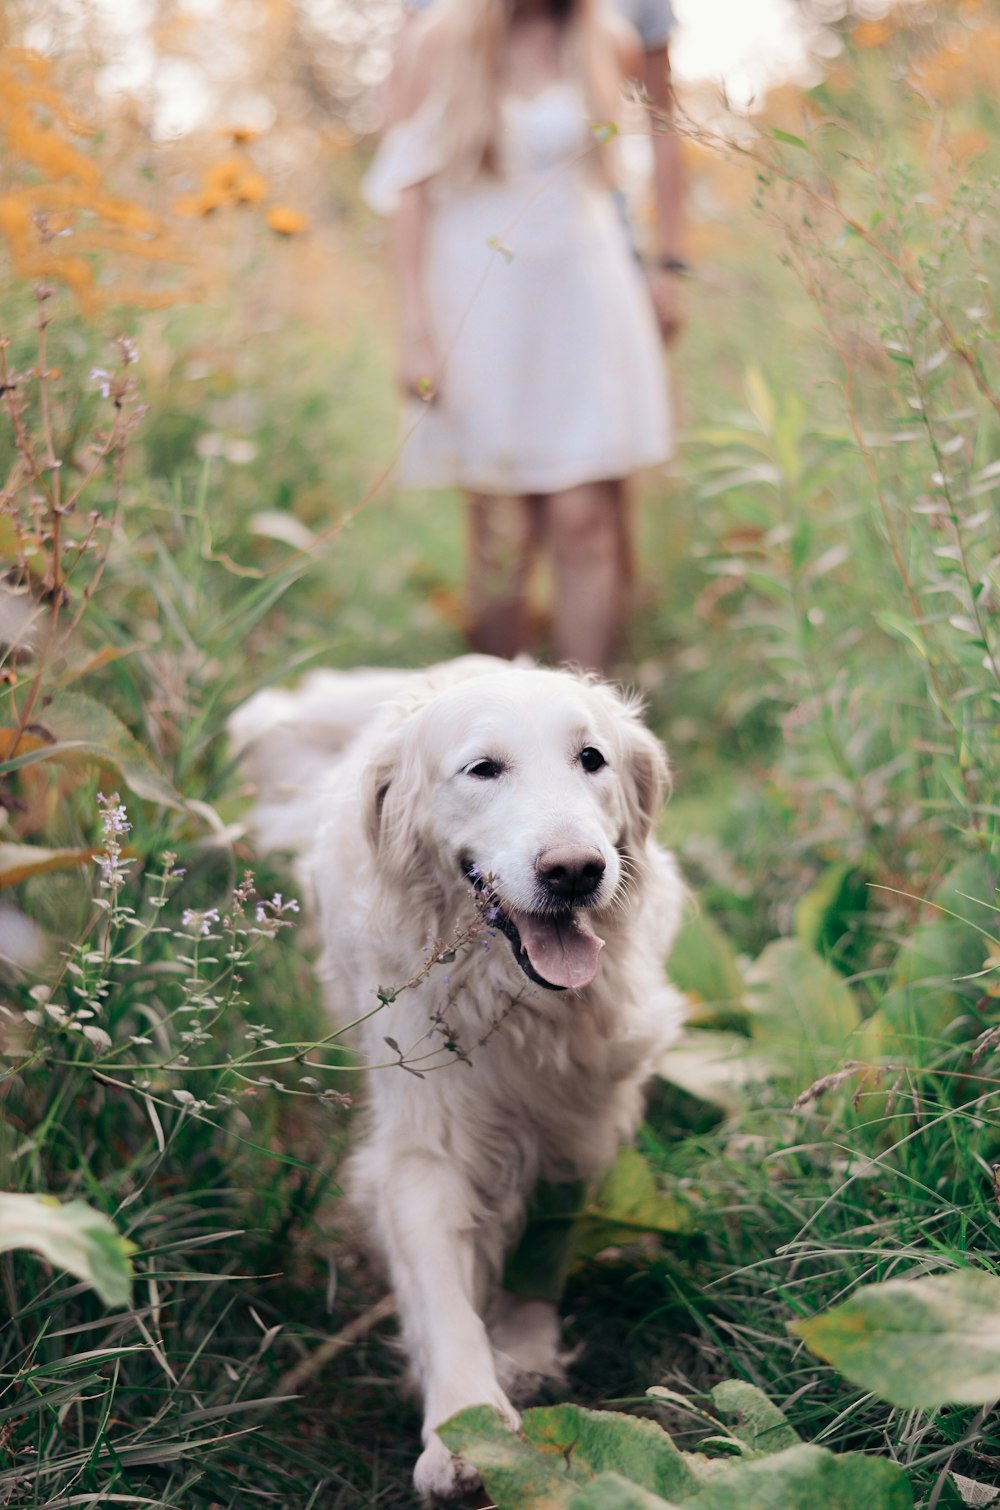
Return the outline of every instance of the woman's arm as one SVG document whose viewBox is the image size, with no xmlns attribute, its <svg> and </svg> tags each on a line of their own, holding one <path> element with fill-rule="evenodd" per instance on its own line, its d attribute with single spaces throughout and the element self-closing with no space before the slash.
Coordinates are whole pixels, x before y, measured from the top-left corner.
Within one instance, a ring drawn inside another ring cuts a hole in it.
<svg viewBox="0 0 1000 1510">
<path fill-rule="evenodd" d="M 641 80 L 649 106 L 653 170 L 653 188 L 656 213 L 656 265 L 650 275 L 650 287 L 661 335 L 667 342 L 675 338 L 681 325 L 679 274 L 684 271 L 682 242 L 684 189 L 679 136 L 672 127 L 674 101 L 668 49 L 665 45 L 644 53 Z"/>
<path fill-rule="evenodd" d="M 403 189 L 394 221 L 395 262 L 398 307 L 397 312 L 399 349 L 397 367 L 397 380 L 404 393 L 429 401 L 434 397 L 440 378 L 440 358 L 434 338 L 426 294 L 425 281 L 428 211 L 428 180 Z"/>
<path fill-rule="evenodd" d="M 651 134 L 656 237 L 653 266 L 649 274 L 650 292 L 661 336 L 667 343 L 675 338 L 682 324 L 677 273 L 682 270 L 681 245 L 683 186 L 678 136 L 670 127 L 674 106 L 668 50 L 665 42 L 647 50 L 637 32 L 619 19 L 617 32 L 616 55 L 623 84 L 631 82 L 639 86 L 647 102 Z"/>
<path fill-rule="evenodd" d="M 429 178 L 402 188 L 393 224 L 399 350 L 396 375 L 403 392 L 430 401 L 439 383 L 439 355 L 435 343 L 426 291 L 426 255 L 429 212 Z M 392 127 L 398 128 L 417 114 L 428 99 L 440 48 L 434 24 L 412 19 L 408 24 L 396 65 L 390 94 L 393 107 Z"/>
</svg>

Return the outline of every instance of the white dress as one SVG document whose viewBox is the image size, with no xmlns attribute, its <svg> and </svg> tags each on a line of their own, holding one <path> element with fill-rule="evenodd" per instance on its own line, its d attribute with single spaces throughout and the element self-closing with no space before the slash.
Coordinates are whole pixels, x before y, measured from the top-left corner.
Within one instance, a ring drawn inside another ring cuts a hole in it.
<svg viewBox="0 0 1000 1510">
<path fill-rule="evenodd" d="M 413 403 L 407 410 L 400 478 L 412 487 L 456 487 L 489 494 L 551 493 L 588 481 L 622 478 L 666 459 L 670 452 L 670 419 L 663 361 L 648 291 L 612 195 L 593 169 L 592 135 L 579 88 L 557 80 L 529 98 L 510 94 L 503 103 L 502 174 L 455 188 L 440 174 L 447 125 L 435 100 L 389 131 L 364 182 L 366 198 L 381 213 L 392 213 L 402 188 L 428 179 L 431 199 L 424 276 L 434 336 L 442 361 L 438 395 L 432 404 Z"/>
</svg>

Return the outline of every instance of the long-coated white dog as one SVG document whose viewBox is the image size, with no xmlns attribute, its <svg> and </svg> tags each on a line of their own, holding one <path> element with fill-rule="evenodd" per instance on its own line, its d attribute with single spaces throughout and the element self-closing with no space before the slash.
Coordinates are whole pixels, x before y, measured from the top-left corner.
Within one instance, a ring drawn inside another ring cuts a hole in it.
<svg viewBox="0 0 1000 1510">
<path fill-rule="evenodd" d="M 423 1446 L 413 1481 L 424 1499 L 454 1497 L 477 1481 L 469 1465 L 450 1454 L 434 1428 L 464 1406 L 492 1403 L 515 1428 L 519 1380 L 560 1372 L 558 1323 L 552 1307 L 500 1294 L 504 1256 L 522 1231 L 526 1199 L 538 1180 L 588 1179 L 608 1165 L 641 1118 L 643 1085 L 682 1024 L 681 999 L 663 972 L 685 895 L 672 859 L 653 836 L 668 774 L 663 745 L 641 724 L 638 706 L 610 686 L 575 674 L 469 656 L 426 672 L 315 672 L 295 692 L 263 691 L 236 712 L 229 728 L 258 792 L 253 822 L 262 844 L 302 852 L 321 948 L 319 967 L 331 1008 L 341 1022 L 357 1021 L 363 1061 L 388 1066 L 371 1072 L 364 1135 L 352 1159 L 351 1187 L 389 1269 L 410 1364 L 424 1401 Z"/>
</svg>

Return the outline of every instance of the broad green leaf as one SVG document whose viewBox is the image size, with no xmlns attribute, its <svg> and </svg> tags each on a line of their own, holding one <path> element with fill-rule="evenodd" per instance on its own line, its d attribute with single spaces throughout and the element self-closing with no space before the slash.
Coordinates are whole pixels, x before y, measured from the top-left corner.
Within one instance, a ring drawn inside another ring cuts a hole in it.
<svg viewBox="0 0 1000 1510">
<path fill-rule="evenodd" d="M 912 1510 L 912 1495 L 905 1473 L 891 1461 L 851 1452 L 838 1456 L 825 1449 L 800 1443 L 779 1413 L 749 1385 L 721 1386 L 720 1408 L 738 1410 L 748 1426 L 752 1418 L 762 1429 L 759 1440 L 781 1432 L 791 1443 L 779 1450 L 734 1461 L 680 1452 L 665 1431 L 652 1422 L 620 1414 L 563 1405 L 526 1411 L 520 1433 L 511 1432 L 495 1410 L 481 1406 L 462 1412 L 438 1429 L 446 1445 L 476 1465 L 497 1510 L 690 1510 L 860 1510 Z"/>
<path fill-rule="evenodd" d="M 734 952 L 723 932 L 706 911 L 692 908 L 687 915 L 670 952 L 668 972 L 675 985 L 689 997 L 692 1006 L 687 1015 L 687 1022 L 698 1026 L 729 1027 L 744 1020 L 741 1005 L 743 985 Z"/>
<path fill-rule="evenodd" d="M 636 1149 L 625 1147 L 595 1193 L 588 1198 L 585 1186 L 580 1183 L 551 1184 L 543 1182 L 535 1189 L 529 1209 L 529 1219 L 523 1237 L 505 1267 L 503 1285 L 511 1293 L 557 1301 L 572 1268 L 608 1247 L 635 1241 L 644 1234 L 687 1232 L 692 1224 L 687 1208 L 680 1202 L 660 1192 L 648 1163 Z"/>
<path fill-rule="evenodd" d="M 925 917 L 901 947 L 895 963 L 890 986 L 869 1026 L 878 1034 L 884 1052 L 916 1051 L 925 1063 L 927 1049 L 939 1043 L 951 1023 L 966 1011 L 981 989 L 975 980 L 965 979 L 979 974 L 996 931 L 997 915 L 989 910 L 996 898 L 994 874 L 984 862 L 975 858 L 956 867 L 934 892 Z"/>
<path fill-rule="evenodd" d="M 846 1302 L 810 1320 L 793 1323 L 791 1329 L 806 1345 L 854 1383 L 899 1407 L 933 1409 L 944 1404 L 981 1404 L 1000 1396 L 1000 1277 L 979 1270 L 967 1269 L 948 1273 L 861 1287 Z"/>
<path fill-rule="evenodd" d="M 835 970 L 799 939 L 782 939 L 769 944 L 746 974 L 746 995 L 753 1039 L 795 1075 L 814 1077 L 825 1074 L 846 1058 L 859 1057 L 860 1012 L 851 990 Z"/>
<path fill-rule="evenodd" d="M 799 901 L 795 910 L 795 935 L 821 956 L 849 972 L 857 965 L 853 934 L 855 922 L 867 909 L 870 893 L 863 876 L 848 862 L 827 867 L 813 886 Z"/>
<path fill-rule="evenodd" d="M 695 1496 L 682 1502 L 696 1510 L 820 1510 L 911 1510 L 913 1499 L 909 1481 L 901 1468 L 889 1460 L 856 1453 L 836 1454 L 812 1445 L 797 1444 L 771 1456 L 755 1459 L 742 1459 L 709 1478 Z"/>
<path fill-rule="evenodd" d="M 617 1473 L 602 1473 L 589 1484 L 575 1492 L 570 1503 L 570 1510 L 677 1510 L 673 1503 L 630 1482 Z"/>
<path fill-rule="evenodd" d="M 928 654 L 922 631 L 918 626 L 913 625 L 901 615 L 887 611 L 878 611 L 874 616 L 878 625 L 895 638 L 904 640 L 910 643 L 924 661 L 928 660 Z"/>
<path fill-rule="evenodd" d="M 520 1241 L 505 1263 L 503 1288 L 513 1294 L 559 1302 L 575 1257 L 574 1242 L 575 1225 L 581 1214 L 586 1196 L 586 1183 L 578 1182 L 540 1182 L 533 1192 L 528 1209 L 528 1219 Z"/>
<path fill-rule="evenodd" d="M 15 885 L 34 876 L 75 867 L 88 863 L 98 851 L 91 849 L 48 849 L 38 845 L 19 843 L 0 843 L 0 887 Z"/>
<path fill-rule="evenodd" d="M 783 1414 L 760 1389 L 744 1381 L 729 1379 L 712 1388 L 711 1397 L 716 1408 L 722 1412 L 735 1414 L 738 1418 L 738 1425 L 732 1429 L 732 1434 L 754 1452 L 763 1455 L 774 1454 L 799 1443 L 801 1439 L 787 1421 Z"/>
<path fill-rule="evenodd" d="M 555 1506 L 591 1510 L 613 1505 L 650 1510 L 696 1492 L 699 1481 L 666 1432 L 655 1423 L 618 1413 L 593 1411 L 569 1404 L 526 1411 L 519 1434 L 512 1433 L 495 1410 L 485 1406 L 463 1411 L 438 1429 L 447 1446 L 473 1462 L 499 1510 L 555 1510 Z"/>
<path fill-rule="evenodd" d="M 20 1248 L 39 1253 L 52 1264 L 69 1272 L 93 1287 L 106 1305 L 117 1308 L 128 1306 L 131 1297 L 132 1268 L 130 1258 L 136 1247 L 120 1235 L 108 1218 L 78 1199 L 62 1204 L 53 1197 L 28 1194 L 0 1194 L 0 1251 Z"/>
<path fill-rule="evenodd" d="M 690 1230 L 691 1220 L 687 1207 L 660 1191 L 648 1162 L 635 1148 L 625 1147 L 602 1182 L 593 1200 L 587 1203 L 574 1226 L 573 1258 L 577 1261 L 594 1255 L 606 1247 L 634 1241 L 644 1233 L 673 1234 Z"/>
<path fill-rule="evenodd" d="M 437 1428 L 438 1433 L 449 1449 L 472 1462 L 481 1475 L 485 1487 L 498 1510 L 570 1510 L 574 1488 L 585 1480 L 562 1457 L 555 1458 L 532 1447 L 522 1435 L 512 1432 L 496 1410 L 488 1406 L 478 1406 L 461 1412 Z"/>
<path fill-rule="evenodd" d="M 62 692 L 56 694 L 44 710 L 44 723 L 52 742 L 37 748 L 28 759 L 32 763 L 49 760 L 74 761 L 97 761 L 113 768 L 133 792 L 150 801 L 176 808 L 183 807 L 182 800 L 123 723 L 110 710 L 91 698 L 79 693 Z M 11 767 L 29 762 L 22 757 L 9 763 Z"/>
<path fill-rule="evenodd" d="M 668 1434 L 655 1422 L 615 1412 L 588 1410 L 572 1403 L 526 1411 L 521 1426 L 526 1439 L 558 1460 L 571 1465 L 575 1474 L 594 1478 L 609 1471 L 654 1494 L 673 1499 L 695 1492 L 699 1481 Z"/>
</svg>

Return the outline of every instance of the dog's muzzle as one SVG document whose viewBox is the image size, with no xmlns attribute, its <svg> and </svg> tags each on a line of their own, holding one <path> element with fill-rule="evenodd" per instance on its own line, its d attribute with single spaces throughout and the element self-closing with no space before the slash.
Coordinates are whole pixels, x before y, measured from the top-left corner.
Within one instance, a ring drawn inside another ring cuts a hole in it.
<svg viewBox="0 0 1000 1510">
<path fill-rule="evenodd" d="M 509 940 L 518 965 L 530 980 L 548 990 L 582 989 L 595 979 L 604 942 L 595 934 L 585 902 L 596 893 L 604 872 L 604 860 L 595 852 L 588 852 L 585 860 L 579 852 L 551 854 L 541 857 L 536 870 L 553 903 L 552 907 L 529 913 L 508 907 L 499 897 L 487 876 L 472 861 L 462 860 L 462 871 L 487 905 L 486 920 Z M 544 865 L 548 861 L 550 874 L 546 884 Z M 567 907 L 566 897 L 573 898 Z"/>
</svg>

